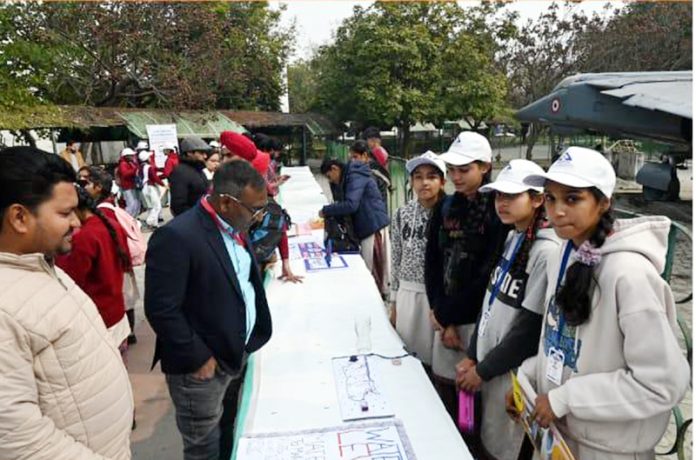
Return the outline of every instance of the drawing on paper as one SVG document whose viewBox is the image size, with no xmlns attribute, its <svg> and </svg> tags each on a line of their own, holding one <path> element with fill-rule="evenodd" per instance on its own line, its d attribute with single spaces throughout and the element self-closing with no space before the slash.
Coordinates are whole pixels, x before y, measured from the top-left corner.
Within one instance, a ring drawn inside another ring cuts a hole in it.
<svg viewBox="0 0 696 460">
<path fill-rule="evenodd" d="M 377 373 L 370 365 L 367 357 L 363 355 L 356 355 L 349 357 L 333 358 L 332 363 L 339 405 L 343 421 L 394 416 L 394 415 L 381 389 Z"/>
<path fill-rule="evenodd" d="M 343 257 L 335 254 L 330 257 L 326 257 L 326 253 L 323 247 L 315 242 L 309 242 L 307 243 L 298 243 L 298 248 L 301 256 L 304 260 L 305 267 L 307 271 L 314 271 L 345 268 L 349 266 Z"/>
</svg>

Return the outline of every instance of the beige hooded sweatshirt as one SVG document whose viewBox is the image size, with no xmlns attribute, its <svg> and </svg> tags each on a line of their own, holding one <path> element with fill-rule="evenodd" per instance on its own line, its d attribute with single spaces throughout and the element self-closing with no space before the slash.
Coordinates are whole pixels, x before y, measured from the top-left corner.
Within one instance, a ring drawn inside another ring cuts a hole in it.
<svg viewBox="0 0 696 460">
<path fill-rule="evenodd" d="M 548 394 L 553 412 L 559 419 L 557 426 L 573 445 L 577 443 L 588 459 L 591 451 L 620 454 L 651 452 L 663 435 L 669 420 L 671 408 L 681 400 L 689 387 L 690 369 L 677 341 L 676 309 L 670 287 L 659 275 L 664 271 L 670 221 L 663 217 L 644 217 L 617 221 L 613 232 L 601 247 L 602 259 L 593 272 L 598 283 L 592 295 L 592 308 L 589 320 L 576 328 L 565 323 L 560 337 L 558 333 L 559 315 L 553 300 L 560 267 L 560 256 L 549 263 L 547 305 L 538 354 L 523 363 L 519 371 L 526 375 L 539 394 Z M 557 346 L 564 352 L 564 364 L 561 385 L 556 385 L 546 377 L 549 349 Z M 601 454 L 596 458 L 611 458 Z"/>
</svg>

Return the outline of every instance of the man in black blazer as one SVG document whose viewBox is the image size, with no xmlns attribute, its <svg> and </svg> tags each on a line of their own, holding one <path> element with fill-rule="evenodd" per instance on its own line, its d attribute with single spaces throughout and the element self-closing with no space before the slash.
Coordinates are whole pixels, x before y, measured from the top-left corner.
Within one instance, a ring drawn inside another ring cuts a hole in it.
<svg viewBox="0 0 696 460">
<path fill-rule="evenodd" d="M 229 459 L 232 451 L 232 431 L 236 414 L 237 398 L 243 379 L 247 355 L 261 348 L 271 337 L 271 319 L 260 274 L 246 235 L 251 223 L 263 215 L 267 201 L 265 181 L 248 162 L 234 161 L 225 164 L 215 173 L 211 195 L 203 197 L 198 204 L 155 232 L 150 240 L 146 258 L 145 297 L 145 314 L 157 336 L 153 365 L 160 361 L 176 411 L 177 425 L 183 437 L 185 460 L 202 459 Z"/>
</svg>

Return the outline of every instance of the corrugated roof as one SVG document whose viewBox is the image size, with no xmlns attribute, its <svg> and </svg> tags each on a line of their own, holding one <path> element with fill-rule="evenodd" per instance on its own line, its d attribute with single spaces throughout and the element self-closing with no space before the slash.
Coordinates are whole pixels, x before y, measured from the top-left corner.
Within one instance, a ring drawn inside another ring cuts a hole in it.
<svg viewBox="0 0 696 460">
<path fill-rule="evenodd" d="M 179 112 L 140 110 L 138 111 L 119 112 L 119 114 L 126 122 L 127 128 L 139 138 L 147 138 L 147 125 L 169 124 L 173 123 L 177 125 L 177 135 L 181 137 L 196 136 L 203 138 L 217 138 L 221 132 L 228 130 L 241 133 L 247 131 L 244 127 L 220 113 L 215 111 L 205 112 Z"/>
<path fill-rule="evenodd" d="M 312 135 L 327 135 L 336 133 L 341 131 L 329 119 L 319 114 L 309 113 L 298 114 L 292 113 L 253 111 L 221 111 L 224 115 L 233 120 L 250 129 L 268 127 L 297 127 L 306 126 Z"/>
</svg>

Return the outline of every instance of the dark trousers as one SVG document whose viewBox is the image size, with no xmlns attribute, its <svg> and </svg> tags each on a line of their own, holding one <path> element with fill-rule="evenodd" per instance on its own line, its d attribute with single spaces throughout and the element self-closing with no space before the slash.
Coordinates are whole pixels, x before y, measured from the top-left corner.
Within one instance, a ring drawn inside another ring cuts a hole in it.
<svg viewBox="0 0 696 460">
<path fill-rule="evenodd" d="M 184 452 L 184 460 L 230 460 L 233 448 L 234 426 L 237 413 L 239 395 L 246 366 L 244 365 L 237 373 L 227 373 L 218 366 L 212 379 L 204 381 L 196 379 L 190 374 L 167 374 L 166 379 L 171 397 L 175 406 L 177 426 L 183 438 Z"/>
</svg>

